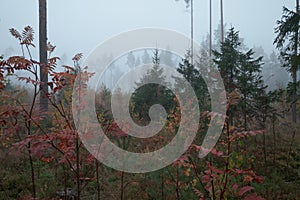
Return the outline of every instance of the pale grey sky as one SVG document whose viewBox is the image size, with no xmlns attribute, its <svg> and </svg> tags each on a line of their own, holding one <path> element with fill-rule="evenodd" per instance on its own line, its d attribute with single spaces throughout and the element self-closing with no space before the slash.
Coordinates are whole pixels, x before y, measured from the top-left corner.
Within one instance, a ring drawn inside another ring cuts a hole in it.
<svg viewBox="0 0 300 200">
<path fill-rule="evenodd" d="M 99 44 L 109 38 L 122 32 L 134 29 L 148 27 L 154 27 L 165 28 L 173 30 L 189 35 L 190 25 L 190 17 L 189 12 L 186 8 L 183 0 L 178 2 L 174 0 L 105 0 L 48 0 L 48 38 L 53 44 L 57 46 L 56 55 L 60 56 L 66 52 L 69 60 L 75 53 L 82 52 L 86 56 Z M 282 12 L 282 6 L 286 6 L 293 9 L 295 2 L 291 0 L 223 0 L 224 4 L 224 21 L 229 27 L 233 26 L 240 31 L 241 37 L 245 38 L 245 42 L 248 47 L 261 46 L 269 53 L 274 49 L 273 42 L 275 36 L 274 29 L 276 26 L 276 20 L 280 19 Z M 37 39 L 38 25 L 38 0 L 1 0 L 0 25 L 0 54 L 20 53 L 20 50 L 15 39 L 10 36 L 8 29 L 12 27 L 16 28 L 20 30 L 27 25 L 34 27 Z M 200 42 L 209 31 L 209 21 L 208 4 L 209 0 L 194 0 L 195 14 L 195 40 Z M 220 13 L 219 0 L 213 0 L 214 7 L 213 11 L 214 29 L 219 23 Z M 33 55 L 37 56 L 37 50 L 35 50 Z M 38 45 L 38 40 L 35 40 L 35 44 Z"/>
</svg>

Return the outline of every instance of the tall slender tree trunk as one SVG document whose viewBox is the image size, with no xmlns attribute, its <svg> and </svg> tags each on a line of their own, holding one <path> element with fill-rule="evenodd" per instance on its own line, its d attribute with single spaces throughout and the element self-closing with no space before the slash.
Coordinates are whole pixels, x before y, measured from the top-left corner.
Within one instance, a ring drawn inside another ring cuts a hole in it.
<svg viewBox="0 0 300 200">
<path fill-rule="evenodd" d="M 223 44 L 224 40 L 224 27 L 223 12 L 223 0 L 220 0 L 220 7 L 221 21 L 221 41 Z"/>
<path fill-rule="evenodd" d="M 298 62 L 298 55 L 299 37 L 299 22 L 297 22 L 295 32 L 294 51 L 294 59 L 296 60 L 292 60 L 292 65 L 291 70 L 293 85 L 292 104 L 291 103 L 292 111 L 292 120 L 295 124 L 297 121 L 297 106 L 296 108 L 297 102 L 297 80 Z M 289 167 L 290 161 L 290 157 L 294 143 L 296 132 L 295 128 L 294 128 L 292 137 L 291 142 L 288 153 L 287 166 L 288 167 Z M 299 15 L 299 0 L 296 0 L 296 14 Z"/>
<path fill-rule="evenodd" d="M 298 63 L 298 58 L 297 61 L 294 62 L 292 67 L 292 71 L 293 87 L 293 94 L 292 111 L 292 120 L 295 124 L 297 121 L 297 110 L 296 106 L 297 96 L 297 79 Z M 294 56 L 297 57 L 298 57 L 299 38 L 299 24 L 297 21 L 297 25 L 295 35 L 295 39 Z M 296 14 L 299 15 L 299 0 L 296 0 Z"/>
<path fill-rule="evenodd" d="M 211 60 L 212 58 L 212 0 L 210 0 L 209 6 L 210 12 L 209 10 L 210 14 L 209 18 L 210 20 L 210 32 L 209 36 L 210 34 L 209 43 L 209 56 Z"/>
<path fill-rule="evenodd" d="M 48 71 L 46 66 L 47 62 L 47 4 L 46 0 L 39 0 L 39 53 L 41 66 L 40 64 L 40 79 L 42 84 L 40 87 L 41 90 L 40 95 L 40 111 L 43 112 L 48 111 L 48 100 L 46 96 L 48 92 L 48 88 L 47 84 L 48 80 Z"/>
<path fill-rule="evenodd" d="M 292 62 L 292 73 L 293 89 L 292 106 L 291 104 L 292 110 L 292 120 L 295 124 L 297 121 L 297 79 L 297 73 L 299 65 L 298 64 L 298 56 L 299 38 L 299 22 L 297 22 L 295 33 L 294 50 L 294 58 L 297 58 L 293 61 Z M 294 128 L 288 155 L 287 164 L 287 168 L 289 165 L 290 160 L 289 158 L 293 147 L 296 134 L 296 130 Z M 296 0 L 296 14 L 299 15 L 299 0 Z"/>
<path fill-rule="evenodd" d="M 273 141 L 273 147 L 274 145 L 273 150 L 273 164 L 275 167 L 276 155 L 276 149 L 277 151 L 276 142 L 276 138 L 275 123 L 276 119 L 275 117 L 275 113 L 272 113 L 272 125 Z"/>
<path fill-rule="evenodd" d="M 194 38 L 194 13 L 193 13 L 194 11 L 193 0 L 189 0 L 191 1 L 191 64 L 193 65 L 194 48 L 193 44 Z"/>
</svg>

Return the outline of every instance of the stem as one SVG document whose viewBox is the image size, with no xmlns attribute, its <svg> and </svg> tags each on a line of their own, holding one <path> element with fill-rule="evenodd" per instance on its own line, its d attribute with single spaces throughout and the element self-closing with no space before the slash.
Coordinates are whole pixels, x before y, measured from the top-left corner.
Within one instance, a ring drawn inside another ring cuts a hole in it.
<svg viewBox="0 0 300 200">
<path fill-rule="evenodd" d="M 119 199 L 123 200 L 124 198 L 124 171 L 122 171 L 121 174 L 121 183 L 120 187 L 121 191 L 121 198 Z"/>
<path fill-rule="evenodd" d="M 97 159 L 95 159 L 96 167 L 96 172 L 97 186 L 97 199 L 100 200 L 101 190 L 100 191 L 101 187 L 100 189 L 99 174 L 99 164 Z"/>
<path fill-rule="evenodd" d="M 29 143 L 28 149 L 29 157 L 31 172 L 31 178 L 32 186 L 33 198 L 36 199 L 36 193 L 35 178 L 35 174 L 33 160 L 31 153 L 30 146 L 30 145 Z"/>
<path fill-rule="evenodd" d="M 77 180 L 77 199 L 80 200 L 80 167 L 79 158 L 80 160 L 79 153 L 79 141 L 77 137 L 76 140 L 76 162 L 77 172 L 76 176 Z"/>
<path fill-rule="evenodd" d="M 32 61 L 32 56 L 30 51 L 28 45 L 26 45 L 26 48 L 29 56 Z"/>
<path fill-rule="evenodd" d="M 200 174 L 197 169 L 195 164 L 191 158 L 189 156 L 189 160 L 192 164 L 194 172 L 201 186 L 203 191 L 205 192 L 208 197 L 209 195 L 209 194 L 207 190 L 205 188 L 204 184 L 203 184 L 201 179 Z"/>
<path fill-rule="evenodd" d="M 230 129 L 229 120 L 231 119 L 227 119 L 226 122 L 227 128 L 226 126 L 227 138 L 228 143 L 227 146 L 227 156 L 226 160 L 225 175 L 224 173 L 225 177 L 224 186 L 221 191 L 220 198 L 220 199 L 224 199 L 224 195 L 227 188 L 229 173 L 230 153 L 231 149 L 230 134 Z"/>
<path fill-rule="evenodd" d="M 31 120 L 33 118 L 32 114 L 33 115 L 34 106 L 36 101 L 37 95 L 37 86 L 35 83 L 34 88 L 34 94 L 32 102 L 30 108 L 29 112 L 26 112 L 26 110 L 23 106 L 23 108 L 29 119 L 26 119 L 26 116 L 25 119 L 25 125 L 27 129 L 27 135 L 29 136 L 31 135 L 31 131 L 32 125 L 30 118 Z M 31 176 L 32 188 L 33 196 L 34 200 L 36 197 L 36 193 L 35 178 L 35 174 L 33 160 L 31 153 L 31 143 L 28 144 L 29 161 L 30 159 Z M 37 82 L 37 79 L 36 80 Z"/>
<path fill-rule="evenodd" d="M 216 199 L 215 190 L 214 181 L 212 176 L 211 184 L 212 188 L 212 196 L 213 194 L 212 199 L 215 200 Z M 211 169 L 210 171 L 211 175 L 213 173 Z"/>
<path fill-rule="evenodd" d="M 63 165 L 64 177 L 64 191 L 65 195 L 64 193 L 64 199 L 67 200 L 67 174 L 64 166 Z"/>
<path fill-rule="evenodd" d="M 22 54 L 25 59 L 24 47 L 23 49 L 23 44 L 21 44 L 21 48 Z M 21 39 L 20 42 L 21 43 Z"/>
<path fill-rule="evenodd" d="M 34 123 L 41 132 L 49 139 L 50 139 L 49 135 L 47 133 L 44 129 L 39 123 L 40 122 L 35 121 L 35 119 L 31 117 L 30 120 L 30 121 Z M 66 153 L 63 151 L 55 145 L 55 144 L 52 140 L 48 142 L 51 146 L 61 154 L 63 155 Z M 28 117 L 29 116 L 30 116 L 28 112 L 25 108 L 24 105 L 21 104 L 18 99 L 14 99 L 18 104 L 19 105 L 20 105 L 22 109 Z M 67 158 L 66 159 L 67 161 L 69 166 L 76 175 L 77 173 L 76 169 L 72 166 L 72 165 L 71 161 Z M 10 97 L 8 96 L 4 96 L 8 98 Z"/>
<path fill-rule="evenodd" d="M 273 113 L 272 125 L 273 139 L 273 143 L 274 147 L 273 152 L 273 165 L 275 165 L 276 157 L 276 152 L 275 154 L 276 150 L 276 137 L 275 126 L 275 122 L 276 118 L 273 116 L 276 114 Z"/>
<path fill-rule="evenodd" d="M 177 164 L 176 173 L 176 195 L 178 200 L 180 199 L 180 195 L 179 182 L 179 167 Z"/>
<path fill-rule="evenodd" d="M 162 200 L 166 199 L 164 197 L 164 170 L 161 175 L 161 190 Z"/>
<path fill-rule="evenodd" d="M 265 170 L 265 174 L 267 170 L 267 153 L 266 138 L 266 134 L 263 134 L 263 152 L 264 156 Z M 265 108 L 262 108 L 263 112 L 262 127 L 263 131 L 264 130 L 266 129 L 267 113 L 268 113 L 267 106 L 267 99 L 265 99 Z"/>
</svg>

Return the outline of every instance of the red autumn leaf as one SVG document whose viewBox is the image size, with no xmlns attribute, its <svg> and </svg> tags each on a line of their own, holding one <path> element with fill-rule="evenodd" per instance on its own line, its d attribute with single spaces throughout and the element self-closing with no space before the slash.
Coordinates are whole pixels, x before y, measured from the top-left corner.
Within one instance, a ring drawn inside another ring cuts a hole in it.
<svg viewBox="0 0 300 200">
<path fill-rule="evenodd" d="M 239 190 L 238 195 L 240 198 L 242 196 L 247 192 L 255 188 L 251 186 L 245 186 L 243 187 Z"/>
<path fill-rule="evenodd" d="M 202 181 L 203 183 L 207 183 L 211 181 L 211 176 L 209 175 L 206 175 L 202 176 Z"/>
<path fill-rule="evenodd" d="M 255 176 L 254 178 L 254 182 L 261 183 L 265 182 L 264 181 L 264 178 L 259 176 Z"/>
<path fill-rule="evenodd" d="M 191 147 L 194 147 L 196 151 L 200 151 L 201 150 L 201 146 L 200 146 L 193 144 L 192 143 Z"/>
<path fill-rule="evenodd" d="M 224 154 L 223 153 L 222 151 L 217 151 L 216 149 L 212 149 L 211 153 L 216 156 L 219 157 L 220 157 Z"/>
<path fill-rule="evenodd" d="M 189 162 L 187 161 L 189 160 L 187 155 L 184 155 L 182 156 L 176 160 L 183 163 L 185 162 Z"/>
<path fill-rule="evenodd" d="M 207 162 L 206 165 L 211 171 L 217 174 L 223 174 L 224 170 L 218 169 L 210 164 L 211 163 Z"/>
<path fill-rule="evenodd" d="M 243 181 L 246 183 L 249 183 L 253 181 L 253 177 L 249 175 L 247 175 L 245 176 Z"/>
<path fill-rule="evenodd" d="M 259 196 L 256 195 L 258 194 L 249 194 L 251 195 L 247 195 L 244 199 L 245 200 L 264 200 L 266 199 Z"/>
<path fill-rule="evenodd" d="M 238 188 L 239 187 L 238 184 L 234 184 L 232 188 L 235 192 Z"/>
<path fill-rule="evenodd" d="M 51 89 L 52 91 L 53 89 L 53 82 L 48 82 L 47 84 Z"/>
<path fill-rule="evenodd" d="M 52 157 L 44 157 L 40 159 L 42 160 L 40 161 L 44 162 L 49 163 L 55 159 Z"/>
<path fill-rule="evenodd" d="M 79 53 L 75 55 L 72 59 L 73 61 L 77 61 L 78 62 L 83 56 L 83 54 L 81 53 Z"/>
</svg>

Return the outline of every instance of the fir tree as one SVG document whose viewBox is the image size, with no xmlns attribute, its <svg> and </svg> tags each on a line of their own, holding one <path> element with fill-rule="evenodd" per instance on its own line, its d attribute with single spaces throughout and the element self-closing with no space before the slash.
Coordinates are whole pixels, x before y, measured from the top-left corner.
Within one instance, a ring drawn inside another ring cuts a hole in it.
<svg viewBox="0 0 300 200">
<path fill-rule="evenodd" d="M 199 62 L 194 64 L 194 65 L 191 64 L 190 59 L 191 55 L 188 51 L 181 63 L 179 63 L 179 66 L 177 70 L 180 74 L 182 74 L 184 78 L 192 87 L 198 99 L 200 107 L 201 108 L 205 105 L 206 100 L 205 100 L 208 95 L 208 92 L 206 84 L 202 76 L 205 75 L 200 73 L 199 68 L 195 67 L 195 65 L 200 65 L 197 67 L 202 67 L 202 65 L 206 65 L 205 58 L 204 60 L 205 55 L 204 54 L 200 55 L 200 60 Z M 175 79 L 175 88 L 179 91 L 183 85 L 184 87 L 184 83 L 180 78 L 174 77 Z M 204 67 L 207 68 L 207 66 Z"/>
<path fill-rule="evenodd" d="M 151 106 L 155 104 L 160 104 L 165 108 L 167 112 L 171 110 L 174 105 L 173 100 L 174 96 L 171 91 L 164 86 L 163 85 L 170 87 L 170 84 L 167 83 L 165 79 L 164 70 L 160 66 L 160 61 L 159 52 L 156 48 L 152 60 L 153 65 L 152 69 L 147 71 L 147 74 L 142 77 L 136 84 L 136 90 L 133 94 L 131 100 L 131 106 L 132 104 L 131 112 L 132 116 L 137 119 L 143 123 L 148 123 L 150 120 L 148 113 Z M 155 80 L 158 82 L 162 83 L 162 85 L 153 83 L 147 84 L 151 80 Z"/>
<path fill-rule="evenodd" d="M 293 122 L 297 122 L 297 111 L 296 106 L 297 98 L 297 91 L 299 87 L 299 81 L 298 83 L 297 73 L 299 69 L 300 60 L 299 57 L 299 30 L 300 32 L 299 25 L 300 21 L 299 0 L 296 0 L 296 11 L 292 11 L 285 7 L 283 7 L 283 15 L 281 19 L 277 21 L 278 27 L 276 27 L 275 32 L 277 36 L 274 41 L 274 44 L 276 44 L 276 48 L 280 50 L 280 55 L 282 59 L 283 63 L 283 67 L 286 67 L 291 74 L 292 78 L 292 83 L 289 88 L 289 92 L 292 98 L 292 118 Z"/>
<path fill-rule="evenodd" d="M 144 50 L 144 52 L 142 58 L 142 62 L 143 64 L 147 64 L 151 63 L 151 59 L 147 51 L 148 50 Z"/>
<path fill-rule="evenodd" d="M 135 57 L 132 52 L 130 52 L 127 57 L 127 59 L 126 64 L 127 64 L 129 68 L 131 68 L 135 67 L 136 61 Z"/>
<path fill-rule="evenodd" d="M 263 57 L 254 58 L 254 54 L 255 52 L 251 49 L 245 52 L 241 51 L 242 42 L 240 41 L 239 32 L 234 30 L 232 27 L 228 32 L 226 37 L 224 43 L 221 44 L 220 52 L 216 51 L 213 51 L 215 57 L 214 62 L 217 64 L 223 78 L 226 91 L 229 93 L 235 92 L 239 93 L 242 99 L 237 105 L 231 108 L 230 112 L 231 118 L 234 113 L 242 113 L 243 119 L 244 129 L 247 129 L 247 118 L 253 116 L 260 111 L 254 109 L 258 106 L 254 106 L 258 103 L 257 98 L 263 94 L 265 87 L 263 83 L 261 74 L 262 62 Z"/>
</svg>

